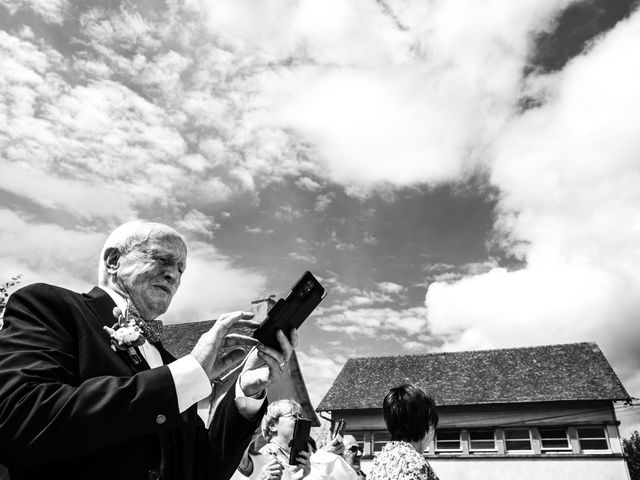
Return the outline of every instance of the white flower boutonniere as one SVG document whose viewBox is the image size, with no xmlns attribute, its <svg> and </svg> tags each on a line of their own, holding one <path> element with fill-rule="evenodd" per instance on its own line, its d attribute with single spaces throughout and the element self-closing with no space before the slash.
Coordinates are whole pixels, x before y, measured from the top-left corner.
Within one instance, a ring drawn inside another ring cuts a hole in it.
<svg viewBox="0 0 640 480">
<path fill-rule="evenodd" d="M 140 359 L 135 351 L 134 347 L 141 346 L 146 340 L 142 333 L 142 331 L 134 319 L 126 319 L 119 307 L 113 308 L 113 314 L 118 321 L 111 327 L 104 326 L 103 329 L 109 333 L 111 341 L 111 347 L 114 351 L 121 350 L 127 350 L 135 364 L 139 363 Z"/>
</svg>

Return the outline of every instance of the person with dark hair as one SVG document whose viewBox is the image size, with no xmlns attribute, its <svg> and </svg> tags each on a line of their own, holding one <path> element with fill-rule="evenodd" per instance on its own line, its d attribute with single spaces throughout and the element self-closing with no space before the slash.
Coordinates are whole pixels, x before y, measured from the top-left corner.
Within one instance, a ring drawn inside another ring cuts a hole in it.
<svg viewBox="0 0 640 480">
<path fill-rule="evenodd" d="M 410 385 L 406 384 L 397 387 L 391 388 L 383 400 L 383 414 L 386 426 L 391 435 L 391 441 L 384 446 L 380 454 L 374 459 L 368 480 L 439 480 L 422 454 L 431 441 L 438 422 L 438 417 L 433 399 L 421 389 Z"/>
</svg>

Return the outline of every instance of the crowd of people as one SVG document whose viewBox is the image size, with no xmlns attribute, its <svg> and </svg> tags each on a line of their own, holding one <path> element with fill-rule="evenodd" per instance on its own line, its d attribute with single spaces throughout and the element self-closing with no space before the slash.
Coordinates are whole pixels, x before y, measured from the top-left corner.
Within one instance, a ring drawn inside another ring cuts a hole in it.
<svg viewBox="0 0 640 480">
<path fill-rule="evenodd" d="M 252 313 L 239 311 L 221 315 L 211 329 L 202 335 L 189 355 L 176 359 L 162 345 L 160 316 L 167 310 L 178 288 L 187 262 L 187 247 L 181 236 L 171 227 L 158 223 L 135 221 L 120 226 L 107 238 L 100 256 L 97 286 L 85 295 L 44 283 L 29 285 L 15 292 L 7 303 L 0 340 L 0 462 L 9 468 L 12 480 L 60 479 L 237 480 L 365 480 L 360 464 L 362 449 L 352 435 L 332 437 L 316 451 L 312 442 L 298 454 L 295 465 L 288 465 L 295 422 L 302 415 L 301 406 L 291 399 L 267 403 L 266 390 L 283 376 L 298 338 L 295 329 L 286 336 L 278 330 L 278 349 L 262 345 L 251 337 L 230 333 L 232 326 L 258 327 Z M 432 399 L 417 387 L 404 385 L 391 389 L 383 401 L 384 420 L 393 439 L 374 460 L 368 479 L 437 479 L 422 454 L 439 420 Z M 197 402 L 211 396 L 214 387 L 223 390 L 208 429 L 197 414 Z M 239 364 L 240 373 L 228 385 L 224 375 Z"/>
</svg>

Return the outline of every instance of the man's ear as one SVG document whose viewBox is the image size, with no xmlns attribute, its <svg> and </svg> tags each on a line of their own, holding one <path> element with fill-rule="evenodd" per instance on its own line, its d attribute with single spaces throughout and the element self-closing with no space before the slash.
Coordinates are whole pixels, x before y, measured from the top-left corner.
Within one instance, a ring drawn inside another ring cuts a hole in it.
<svg viewBox="0 0 640 480">
<path fill-rule="evenodd" d="M 103 259 L 105 266 L 105 268 L 108 274 L 112 275 L 116 273 L 119 267 L 120 253 L 116 247 L 110 247 L 105 250 L 104 254 Z"/>
</svg>

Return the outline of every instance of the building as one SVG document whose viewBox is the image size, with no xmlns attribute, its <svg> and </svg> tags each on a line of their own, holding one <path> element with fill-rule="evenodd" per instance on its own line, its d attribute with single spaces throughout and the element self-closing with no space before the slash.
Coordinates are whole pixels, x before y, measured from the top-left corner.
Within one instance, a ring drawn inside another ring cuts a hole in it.
<svg viewBox="0 0 640 480">
<path fill-rule="evenodd" d="M 320 423 L 311 403 L 297 358 L 294 351 L 289 361 L 287 370 L 279 382 L 269 387 L 267 394 L 270 401 L 287 398 L 297 401 L 302 407 L 305 417 L 312 420 L 312 426 L 319 427 Z M 165 325 L 163 335 L 163 346 L 177 358 L 190 353 L 201 335 L 210 329 L 214 324 L 216 320 L 207 320 L 205 321 Z M 260 320 L 264 319 L 268 311 L 275 302 L 272 296 L 252 302 L 252 310 L 255 315 L 255 319 Z M 206 422 L 210 420 L 212 403 L 214 398 L 200 402 L 198 409 L 201 416 Z M 250 331 L 234 327 L 231 332 L 250 335 Z"/>
<path fill-rule="evenodd" d="M 629 402 L 631 398 L 595 342 L 533 347 L 386 357 L 357 358 L 348 360 L 317 409 L 321 412 L 330 412 L 332 422 L 343 417 L 347 422 L 347 432 L 355 436 L 364 448 L 363 469 L 367 471 L 370 460 L 390 438 L 382 417 L 382 399 L 390 387 L 405 383 L 415 384 L 432 395 L 437 405 L 440 420 L 435 437 L 425 454 L 431 465 L 442 480 L 491 479 L 579 479 L 617 480 L 629 478 L 622 450 L 614 402 Z"/>
</svg>

